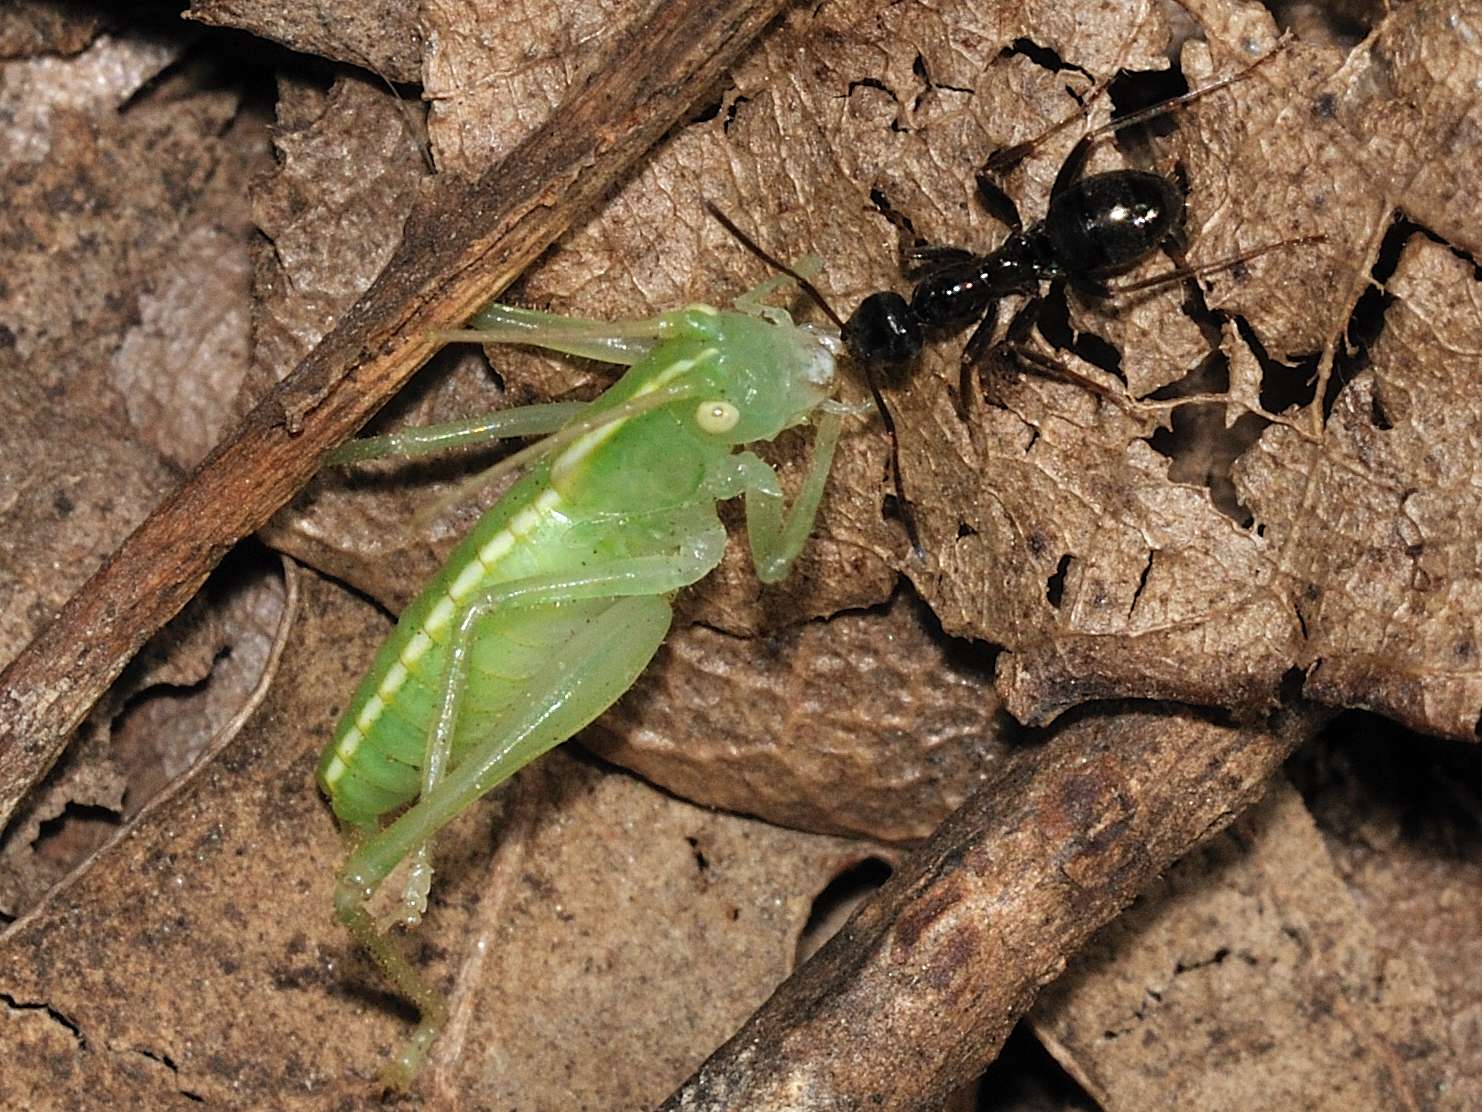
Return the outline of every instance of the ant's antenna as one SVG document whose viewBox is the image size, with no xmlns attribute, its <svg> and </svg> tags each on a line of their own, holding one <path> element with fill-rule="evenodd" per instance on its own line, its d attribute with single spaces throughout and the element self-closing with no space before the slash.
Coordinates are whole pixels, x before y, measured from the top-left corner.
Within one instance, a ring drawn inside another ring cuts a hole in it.
<svg viewBox="0 0 1482 1112">
<path fill-rule="evenodd" d="M 891 445 L 891 460 L 893 483 L 902 521 L 916 556 L 924 556 L 911 505 L 903 492 L 898 437 L 894 421 L 886 405 L 873 369 L 867 360 L 857 359 Z M 842 332 L 846 324 L 812 283 L 792 268 L 768 253 L 712 202 L 705 200 L 704 207 L 741 245 L 770 267 L 794 280 L 803 291 Z"/>
<path fill-rule="evenodd" d="M 794 269 L 777 259 L 760 246 L 713 203 L 706 199 L 704 206 L 709 214 L 713 217 L 750 252 L 766 264 L 795 281 L 799 286 L 822 310 L 841 331 L 845 323 L 813 284 Z"/>
</svg>

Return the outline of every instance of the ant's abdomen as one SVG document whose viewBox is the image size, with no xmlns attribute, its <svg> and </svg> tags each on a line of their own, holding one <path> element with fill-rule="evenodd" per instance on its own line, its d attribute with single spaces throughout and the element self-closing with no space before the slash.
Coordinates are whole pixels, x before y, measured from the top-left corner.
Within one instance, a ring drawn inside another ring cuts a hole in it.
<svg viewBox="0 0 1482 1112">
<path fill-rule="evenodd" d="M 1099 278 L 1124 270 L 1147 258 L 1166 241 L 1183 239 L 1184 198 L 1168 179 L 1148 172 L 1124 170 L 1088 176 L 1078 180 L 1052 202 L 1043 227 L 1063 265 L 1091 278 Z"/>
</svg>

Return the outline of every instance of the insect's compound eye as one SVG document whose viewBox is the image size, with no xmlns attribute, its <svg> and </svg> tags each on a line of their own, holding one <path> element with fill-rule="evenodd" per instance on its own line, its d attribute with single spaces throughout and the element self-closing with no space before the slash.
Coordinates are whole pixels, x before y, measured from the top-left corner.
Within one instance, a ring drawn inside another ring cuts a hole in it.
<svg viewBox="0 0 1482 1112">
<path fill-rule="evenodd" d="M 723 434 L 734 428 L 740 419 L 740 410 L 731 403 L 721 400 L 711 400 L 700 403 L 696 410 L 695 421 L 703 431 L 713 434 Z"/>
</svg>

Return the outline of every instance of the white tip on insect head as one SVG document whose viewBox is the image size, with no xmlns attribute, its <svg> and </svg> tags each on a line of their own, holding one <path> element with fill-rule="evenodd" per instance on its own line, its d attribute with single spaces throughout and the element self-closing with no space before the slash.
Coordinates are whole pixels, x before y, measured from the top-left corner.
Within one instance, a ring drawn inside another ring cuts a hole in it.
<svg viewBox="0 0 1482 1112">
<path fill-rule="evenodd" d="M 835 379 L 837 358 L 843 347 L 841 340 L 831 329 L 825 330 L 806 324 L 800 330 L 806 333 L 814 342 L 813 350 L 803 369 L 803 377 L 809 382 L 817 386 L 826 388 L 831 387 Z"/>
</svg>

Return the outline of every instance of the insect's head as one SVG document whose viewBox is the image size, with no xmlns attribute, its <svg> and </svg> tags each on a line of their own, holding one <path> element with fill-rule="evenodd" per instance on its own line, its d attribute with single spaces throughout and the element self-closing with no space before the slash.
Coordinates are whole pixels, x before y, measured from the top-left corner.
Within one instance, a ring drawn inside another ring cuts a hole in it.
<svg viewBox="0 0 1482 1112">
<path fill-rule="evenodd" d="M 873 359 L 865 357 L 865 344 L 883 340 L 875 317 L 882 309 L 886 314 L 902 312 L 900 306 L 887 298 L 865 299 L 870 308 L 864 315 L 865 325 L 858 312 L 846 323 L 809 280 L 768 253 L 714 205 L 707 202 L 706 207 L 710 214 L 748 250 L 775 270 L 791 279 L 826 315 L 838 331 L 831 332 L 830 369 L 833 355 L 840 349 L 848 349 L 869 388 L 873 404 L 891 441 L 892 472 L 902 519 L 915 551 L 919 554 L 921 549 L 910 507 L 903 490 L 899 460 L 899 447 L 894 421 L 884 401 L 876 375 Z M 900 343 L 919 349 L 921 339 L 912 319 L 894 322 L 904 324 L 909 335 L 899 338 Z M 795 423 L 828 396 L 824 394 L 786 424 Z M 786 323 L 794 334 L 807 334 L 806 328 L 795 328 L 783 312 Z M 909 305 L 904 316 L 909 319 Z"/>
<path fill-rule="evenodd" d="M 834 394 L 837 383 L 837 356 L 842 347 L 835 330 L 808 325 L 798 326 L 781 309 L 761 317 L 738 312 L 711 311 L 710 317 L 699 324 L 706 341 L 706 358 L 694 371 L 702 383 L 697 419 L 702 428 L 735 444 L 771 439 L 784 429 L 803 422 L 822 402 Z"/>
</svg>

